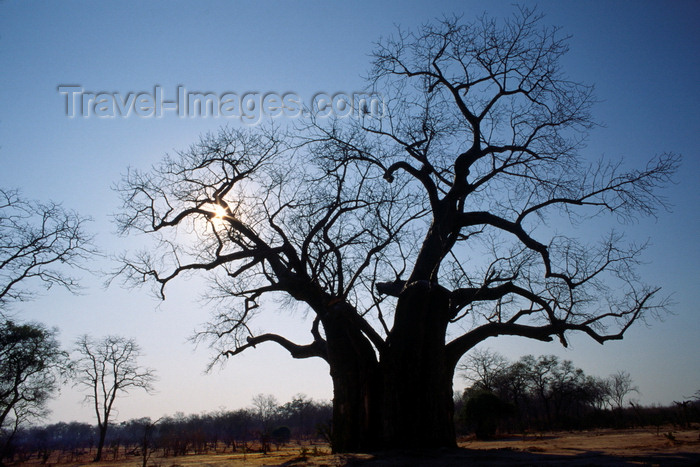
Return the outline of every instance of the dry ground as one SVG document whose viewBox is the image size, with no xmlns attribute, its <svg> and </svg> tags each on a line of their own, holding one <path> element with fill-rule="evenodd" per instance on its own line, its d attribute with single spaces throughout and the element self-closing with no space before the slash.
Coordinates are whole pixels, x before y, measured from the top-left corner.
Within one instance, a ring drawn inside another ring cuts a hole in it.
<svg viewBox="0 0 700 467">
<path fill-rule="evenodd" d="M 265 455 L 257 453 L 238 454 L 234 453 L 163 458 L 156 455 L 151 458 L 148 465 L 157 467 L 200 466 L 225 467 L 294 466 L 321 467 L 360 466 L 382 467 L 389 466 L 445 466 L 452 467 L 468 465 L 487 466 L 522 466 L 557 465 L 578 466 L 700 465 L 700 430 L 661 430 L 651 429 L 601 430 L 586 432 L 561 432 L 538 435 L 518 436 L 491 441 L 461 440 L 459 449 L 451 450 L 405 452 L 386 452 L 374 454 L 353 454 L 331 455 L 327 446 L 310 447 L 304 457 L 299 446 L 291 445 Z M 132 458 L 115 462 L 58 464 L 64 466 L 120 467 L 140 465 L 140 459 Z"/>
</svg>

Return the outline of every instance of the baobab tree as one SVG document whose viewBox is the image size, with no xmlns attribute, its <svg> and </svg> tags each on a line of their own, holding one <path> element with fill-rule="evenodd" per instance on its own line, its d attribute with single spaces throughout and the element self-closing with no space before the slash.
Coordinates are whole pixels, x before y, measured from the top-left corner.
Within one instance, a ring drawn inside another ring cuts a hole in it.
<svg viewBox="0 0 700 467">
<path fill-rule="evenodd" d="M 76 353 L 74 386 L 80 387 L 88 391 L 85 399 L 92 404 L 97 418 L 98 428 L 98 441 L 95 461 L 100 461 L 111 415 L 117 395 L 135 388 L 145 389 L 149 393 L 153 388 L 152 384 L 155 380 L 155 373 L 152 369 L 143 367 L 138 364 L 138 359 L 141 355 L 141 350 L 134 340 L 118 336 L 109 336 L 97 341 L 85 335 L 77 340 L 75 346 Z"/>
<path fill-rule="evenodd" d="M 230 357 L 267 342 L 279 344 L 295 358 L 321 357 L 328 363 L 334 387 L 333 450 L 340 451 L 422 446 L 454 446 L 452 377 L 463 354 L 488 338 L 506 335 L 566 343 L 569 333 L 581 332 L 601 343 L 620 338 L 633 323 L 663 311 L 667 303 L 657 287 L 644 284 L 634 272 L 643 247 L 628 243 L 616 230 L 600 239 L 580 242 L 565 229 L 609 215 L 618 220 L 653 214 L 664 205 L 656 190 L 668 183 L 680 160 L 673 154 L 658 155 L 642 168 L 625 171 L 620 163 L 585 159 L 583 142 L 591 126 L 592 87 L 570 80 L 559 67 L 568 45 L 556 29 L 542 27 L 539 15 L 522 8 L 510 20 L 498 22 L 484 17 L 470 25 L 448 18 L 412 33 L 401 31 L 377 45 L 369 78 L 372 89 L 385 97 L 385 115 L 342 119 L 310 118 L 293 131 L 221 129 L 145 172 L 130 170 L 119 187 L 124 207 L 117 219 L 122 233 L 146 232 L 158 241 L 140 253 L 125 254 L 118 274 L 129 284 L 151 283 L 163 299 L 168 285 L 180 276 L 199 273 L 212 278 L 212 297 L 223 301 L 198 337 L 210 341 L 220 358 Z M 310 342 L 301 344 L 273 332 L 253 333 L 255 316 L 294 302 L 302 316 L 310 316 Z"/>
</svg>

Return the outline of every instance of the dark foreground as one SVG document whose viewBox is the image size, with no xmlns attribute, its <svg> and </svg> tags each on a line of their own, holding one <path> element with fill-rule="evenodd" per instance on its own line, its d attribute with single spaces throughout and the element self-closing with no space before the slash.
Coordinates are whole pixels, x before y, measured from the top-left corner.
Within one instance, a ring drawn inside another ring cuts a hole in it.
<svg viewBox="0 0 700 467">
<path fill-rule="evenodd" d="M 618 456 L 597 452 L 582 452 L 570 455 L 559 455 L 499 449 L 483 451 L 460 448 L 449 451 L 414 453 L 381 453 L 370 457 L 355 455 L 342 455 L 333 460 L 326 459 L 315 461 L 291 461 L 277 465 L 290 466 L 370 466 L 374 467 L 405 466 L 427 467 L 434 466 L 460 467 L 465 466 L 619 466 L 700 466 L 700 452 L 680 452 L 664 454 Z"/>
<path fill-rule="evenodd" d="M 562 432 L 522 436 L 514 436 L 491 441 L 461 440 L 459 449 L 447 450 L 404 452 L 388 452 L 371 455 L 338 455 L 324 459 L 292 460 L 280 465 L 295 466 L 370 466 L 374 467 L 395 466 L 445 466 L 449 467 L 466 466 L 617 466 L 700 466 L 700 429 L 675 431 L 652 428 L 629 430 L 599 430 L 587 432 Z"/>
<path fill-rule="evenodd" d="M 164 457 L 154 453 L 147 462 L 148 467 L 163 467 L 208 466 L 212 467 L 265 466 L 287 466 L 324 467 L 359 466 L 378 467 L 401 466 L 445 466 L 449 467 L 466 466 L 630 466 L 700 466 L 700 427 L 684 430 L 676 430 L 671 427 L 627 430 L 599 430 L 587 432 L 562 432 L 512 436 L 491 441 L 461 440 L 458 449 L 395 451 L 370 454 L 331 454 L 327 445 L 289 445 L 265 454 L 254 452 L 230 452 L 217 454 Z M 62 462 L 58 459 L 51 459 L 47 464 L 65 466 L 116 467 L 142 465 L 142 459 L 135 455 L 128 455 L 117 460 L 95 463 L 91 463 L 88 458 L 81 462 Z M 14 465 L 41 465 L 38 458 L 28 462 Z"/>
</svg>

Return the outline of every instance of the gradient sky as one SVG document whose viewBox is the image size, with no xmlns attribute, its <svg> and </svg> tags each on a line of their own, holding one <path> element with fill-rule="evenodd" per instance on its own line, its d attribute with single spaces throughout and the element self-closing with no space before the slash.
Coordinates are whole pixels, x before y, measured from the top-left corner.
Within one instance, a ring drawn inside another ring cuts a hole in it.
<svg viewBox="0 0 700 467">
<path fill-rule="evenodd" d="M 203 133 L 233 122 L 223 118 L 180 118 L 172 112 L 160 118 L 67 118 L 58 85 L 77 85 L 94 92 L 150 92 L 159 84 L 169 100 L 181 84 L 191 91 L 232 92 L 293 92 L 305 99 L 318 92 L 361 91 L 374 41 L 395 31 L 395 24 L 409 29 L 443 15 L 458 14 L 469 20 L 485 11 L 493 16 L 511 15 L 513 2 L 432 1 L 288 2 L 146 2 L 0 1 L 0 186 L 21 188 L 27 198 L 58 201 L 95 219 L 90 227 L 104 252 L 118 252 L 139 244 L 139 238 L 117 239 L 110 216 L 118 209 L 118 198 L 111 188 L 129 166 L 145 169 L 168 152 L 187 147 Z M 592 157 L 623 157 L 628 166 L 641 165 L 654 155 L 670 150 L 685 157 L 675 185 L 665 192 L 674 211 L 624 226 L 633 238 L 652 240 L 641 273 L 675 297 L 674 314 L 661 321 L 632 327 L 624 340 L 601 346 L 583 336 L 571 337 L 571 348 L 514 338 L 487 341 L 484 345 L 514 360 L 525 354 L 557 354 L 594 375 L 605 376 L 622 369 L 629 371 L 640 389 L 641 403 L 668 403 L 690 396 L 700 388 L 700 253 L 699 246 L 700 96 L 696 84 L 700 75 L 700 1 L 622 2 L 536 2 L 547 23 L 560 26 L 573 38 L 564 64 L 570 78 L 595 85 L 599 102 L 593 113 L 602 126 L 592 132 L 586 153 Z M 60 339 L 67 348 L 80 335 L 119 334 L 137 339 L 146 354 L 143 363 L 156 369 L 160 378 L 154 395 L 135 393 L 117 402 L 118 419 L 247 407 L 255 393 L 271 393 L 284 402 L 298 392 L 329 401 L 333 392 L 327 368 L 321 360 L 295 360 L 272 344 L 247 352 L 211 374 L 203 373 L 211 355 L 206 347 L 195 348 L 186 340 L 209 314 L 198 298 L 204 289 L 201 280 L 179 281 L 163 304 L 153 300 L 147 290 L 126 291 L 116 286 L 101 288 L 102 278 L 86 276 L 79 297 L 57 289 L 34 301 L 13 307 L 22 320 L 36 320 L 61 329 Z M 95 421 L 90 408 L 81 404 L 82 396 L 67 386 L 51 405 L 50 421 Z M 287 334 L 303 342 L 307 332 L 287 310 L 271 310 L 257 327 L 288 330 Z M 107 270 L 113 266 L 107 261 L 97 261 L 90 266 Z M 456 377 L 455 388 L 462 389 L 465 383 Z"/>
</svg>

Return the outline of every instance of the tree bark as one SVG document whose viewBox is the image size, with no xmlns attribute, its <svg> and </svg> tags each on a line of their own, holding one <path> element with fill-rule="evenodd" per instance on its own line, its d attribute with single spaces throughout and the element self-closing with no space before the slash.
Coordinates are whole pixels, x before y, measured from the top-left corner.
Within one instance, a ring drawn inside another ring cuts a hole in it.
<svg viewBox="0 0 700 467">
<path fill-rule="evenodd" d="M 364 452 L 378 449 L 381 438 L 381 388 L 375 351 L 365 336 L 350 322 L 353 311 L 344 309 L 342 305 L 331 308 L 323 319 L 328 346 L 328 361 L 334 389 L 333 408 L 333 423 L 331 431 L 331 444 L 334 452 Z"/>
<path fill-rule="evenodd" d="M 417 359 L 413 358 L 403 358 L 403 364 L 385 364 L 384 383 L 384 412 L 382 416 L 383 428 L 383 447 L 393 449 L 397 448 L 408 449 L 446 447 L 456 447 L 456 441 L 453 417 L 453 409 L 452 375 L 438 359 Z M 406 378 L 406 372 L 412 369 L 412 374 Z"/>
<path fill-rule="evenodd" d="M 343 342 L 329 337 L 329 360 L 334 387 L 334 410 L 332 443 L 334 452 L 370 451 L 381 449 L 412 449 L 456 446 L 453 413 L 454 409 L 452 383 L 454 366 L 447 357 L 445 349 L 445 335 L 447 323 L 448 299 L 445 290 L 418 285 L 403 293 L 397 307 L 395 326 L 379 364 L 370 363 L 369 359 L 357 358 L 359 352 L 351 347 L 352 339 L 347 339 Z"/>
<path fill-rule="evenodd" d="M 423 283 L 408 286 L 397 303 L 395 323 L 382 364 L 382 370 L 384 385 L 383 424 L 384 446 L 392 448 L 414 448 L 455 447 L 456 442 L 453 418 L 454 407 L 452 382 L 454 367 L 447 358 L 445 347 L 445 337 L 448 320 L 449 300 L 446 290 Z"/>
<path fill-rule="evenodd" d="M 93 462 L 97 462 L 101 461 L 103 449 L 106 437 L 107 425 L 106 421 L 102 425 L 98 426 L 98 434 L 99 436 L 96 455 Z"/>
<path fill-rule="evenodd" d="M 331 372 L 334 387 L 333 410 L 333 422 L 331 436 L 331 443 L 334 452 L 366 452 L 375 450 L 380 447 L 381 435 L 381 387 L 376 368 L 369 368 L 360 362 L 353 362 L 349 359 L 332 367 Z"/>
</svg>

